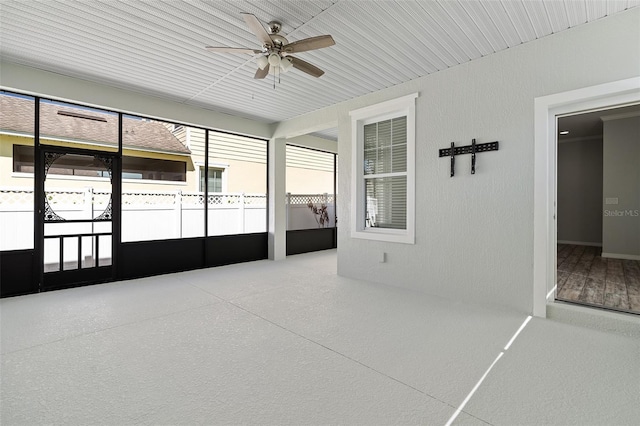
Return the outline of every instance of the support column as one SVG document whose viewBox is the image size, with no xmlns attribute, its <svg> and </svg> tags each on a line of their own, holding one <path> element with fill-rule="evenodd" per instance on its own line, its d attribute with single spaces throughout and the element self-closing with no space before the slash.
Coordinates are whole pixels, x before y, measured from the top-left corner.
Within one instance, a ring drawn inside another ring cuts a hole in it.
<svg viewBox="0 0 640 426">
<path fill-rule="evenodd" d="M 286 139 L 272 139 L 269 141 L 268 154 L 268 207 L 269 211 L 268 218 L 268 256 L 270 260 L 283 260 L 286 256 L 286 151 Z"/>
</svg>

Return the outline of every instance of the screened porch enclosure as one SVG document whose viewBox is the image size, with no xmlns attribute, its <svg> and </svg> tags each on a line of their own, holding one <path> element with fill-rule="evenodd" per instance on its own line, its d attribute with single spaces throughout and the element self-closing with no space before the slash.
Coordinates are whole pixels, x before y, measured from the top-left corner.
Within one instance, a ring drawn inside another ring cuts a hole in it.
<svg viewBox="0 0 640 426">
<path fill-rule="evenodd" d="M 2 296 L 7 296 L 263 259 L 268 257 L 267 140 L 52 100 L 0 91 L 0 141 L 2 168 L 0 176 L 0 276 L 2 280 Z M 288 181 L 286 198 L 287 254 L 335 248 L 337 239 L 336 194 L 337 154 L 288 145 L 286 167 Z"/>
<path fill-rule="evenodd" d="M 2 296 L 7 296 L 262 259 L 267 258 L 267 141 L 73 104 L 6 92 L 1 92 L 0 141 L 2 168 L 0 184 L 0 275 L 2 281 Z"/>
</svg>

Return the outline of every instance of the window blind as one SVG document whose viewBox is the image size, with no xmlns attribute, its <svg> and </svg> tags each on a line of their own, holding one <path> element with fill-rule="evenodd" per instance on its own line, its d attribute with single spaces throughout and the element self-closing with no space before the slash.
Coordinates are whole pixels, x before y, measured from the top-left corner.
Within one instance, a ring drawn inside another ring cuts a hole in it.
<svg viewBox="0 0 640 426">
<path fill-rule="evenodd" d="M 370 227 L 399 229 L 406 229 L 407 211 L 407 123 L 406 116 L 369 124 L 364 126 L 364 172 L 366 201 L 365 218 L 365 226 Z"/>
</svg>

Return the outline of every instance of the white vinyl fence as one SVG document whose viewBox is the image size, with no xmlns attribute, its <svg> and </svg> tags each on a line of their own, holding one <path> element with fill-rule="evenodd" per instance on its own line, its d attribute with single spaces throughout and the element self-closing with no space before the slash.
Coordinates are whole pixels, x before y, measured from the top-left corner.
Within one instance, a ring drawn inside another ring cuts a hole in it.
<svg viewBox="0 0 640 426">
<path fill-rule="evenodd" d="M 178 191 L 152 192 L 126 192 L 122 194 L 122 242 L 198 237 L 204 235 L 204 194 Z M 208 228 L 210 236 L 263 232 L 267 231 L 267 200 L 265 194 L 218 193 L 208 195 Z M 0 188 L 0 250 L 33 249 L 34 221 L 33 207 L 34 195 L 32 190 L 21 188 Z M 47 190 L 47 197 L 53 212 L 66 219 L 90 219 L 99 216 L 108 205 L 110 193 L 91 188 Z M 336 226 L 332 194 L 287 194 L 287 221 L 289 230 Z M 46 225 L 45 235 L 75 234 L 97 232 L 111 232 L 110 223 L 60 223 Z M 109 254 L 110 248 L 100 241 L 100 256 Z M 46 249 L 54 258 L 59 255 L 52 249 Z M 91 244 L 83 244 L 83 251 L 91 250 Z M 68 246 L 71 254 L 74 246 Z"/>
<path fill-rule="evenodd" d="M 296 194 L 286 193 L 287 211 L 287 230 L 296 230 L 320 228 L 328 228 L 335 227 L 335 215 L 334 194 Z"/>
</svg>

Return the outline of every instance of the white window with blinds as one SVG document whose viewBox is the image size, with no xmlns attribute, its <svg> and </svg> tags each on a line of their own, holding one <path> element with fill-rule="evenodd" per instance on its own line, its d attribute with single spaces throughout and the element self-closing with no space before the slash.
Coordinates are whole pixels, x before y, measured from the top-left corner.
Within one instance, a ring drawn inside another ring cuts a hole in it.
<svg viewBox="0 0 640 426">
<path fill-rule="evenodd" d="M 214 167 L 209 167 L 208 178 L 208 189 L 209 193 L 215 193 L 226 192 L 227 182 L 226 183 L 227 173 L 224 172 L 229 165 L 215 164 Z M 205 167 L 197 162 L 199 173 L 199 191 L 204 193 L 205 187 Z"/>
<path fill-rule="evenodd" d="M 417 93 L 405 97 L 374 105 L 351 112 L 353 139 L 352 226 L 351 237 L 412 244 L 415 240 L 415 154 L 415 101 Z"/>
</svg>

